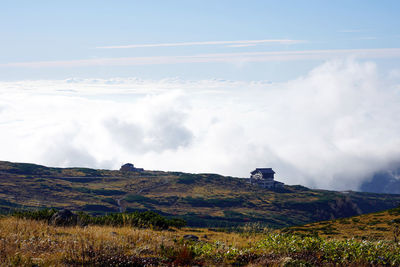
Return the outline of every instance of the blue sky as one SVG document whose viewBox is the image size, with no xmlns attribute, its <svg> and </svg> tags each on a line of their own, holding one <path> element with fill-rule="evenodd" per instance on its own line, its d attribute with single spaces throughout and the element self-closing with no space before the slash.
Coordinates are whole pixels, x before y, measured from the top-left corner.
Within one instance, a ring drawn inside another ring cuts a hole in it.
<svg viewBox="0 0 400 267">
<path fill-rule="evenodd" d="M 77 166 L 118 169 L 121 164 L 129 162 L 146 169 L 217 173 L 246 178 L 255 167 L 273 167 L 278 179 L 286 183 L 331 189 L 356 189 L 378 171 L 399 167 L 400 144 L 400 1 L 311 1 L 225 1 L 221 0 L 205 1 L 27 1 L 5 1 L 0 1 L 0 160 L 37 163 L 52 166 Z"/>
<path fill-rule="evenodd" d="M 257 62 L 243 58 L 239 53 L 278 52 L 320 50 L 375 49 L 400 48 L 400 21 L 397 17 L 400 5 L 399 1 L 367 1 L 362 1 L 2 1 L 0 12 L 1 53 L 0 58 L 0 79 L 4 80 L 65 78 L 70 77 L 139 77 L 153 79 L 169 77 L 177 77 L 195 79 L 215 78 L 230 79 L 283 81 L 305 73 L 326 59 L 326 56 L 316 59 L 304 58 L 300 60 L 291 59 L 287 60 L 261 60 Z M 152 57 L 151 63 L 141 64 L 100 64 L 95 63 L 83 65 L 37 67 L 34 62 L 73 61 L 108 58 L 117 58 Z M 169 60 L 164 64 L 154 63 L 154 57 L 190 56 L 208 54 L 227 54 L 233 54 L 228 56 L 231 60 L 238 59 L 239 63 L 231 62 L 199 62 L 173 63 Z M 249 44 L 233 47 L 229 44 L 205 44 L 214 41 L 241 41 L 244 40 L 291 40 L 295 42 Z M 170 46 L 102 49 L 98 47 L 150 44 L 183 43 L 204 41 L 204 45 Z M 385 67 L 396 65 L 400 54 L 397 50 L 390 55 L 380 58 L 378 63 Z M 6 64 L 32 62 L 31 66 L 11 66 Z M 370 58 L 379 57 L 369 51 Z M 368 59 L 368 55 L 361 58 Z"/>
</svg>

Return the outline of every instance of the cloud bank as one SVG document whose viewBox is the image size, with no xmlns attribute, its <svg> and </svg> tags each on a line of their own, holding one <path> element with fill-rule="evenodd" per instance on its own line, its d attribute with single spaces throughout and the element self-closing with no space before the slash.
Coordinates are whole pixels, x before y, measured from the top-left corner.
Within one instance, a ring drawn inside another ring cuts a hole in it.
<svg viewBox="0 0 400 267">
<path fill-rule="evenodd" d="M 194 81 L 171 79 L 153 81 L 136 79 L 83 79 L 0 82 L 0 159 L 5 160 L 37 163 L 55 166 L 83 166 L 101 168 L 117 168 L 123 163 L 130 162 L 147 169 L 174 170 L 192 172 L 213 172 L 245 178 L 254 167 L 273 167 L 277 172 L 277 178 L 286 183 L 333 189 L 355 189 L 373 172 L 387 168 L 400 159 L 400 87 L 398 70 L 393 70 L 388 73 L 380 73 L 374 63 L 350 60 L 328 61 L 304 76 L 284 83 L 272 83 L 261 81 L 248 82 L 219 80 L 206 80 Z"/>
</svg>

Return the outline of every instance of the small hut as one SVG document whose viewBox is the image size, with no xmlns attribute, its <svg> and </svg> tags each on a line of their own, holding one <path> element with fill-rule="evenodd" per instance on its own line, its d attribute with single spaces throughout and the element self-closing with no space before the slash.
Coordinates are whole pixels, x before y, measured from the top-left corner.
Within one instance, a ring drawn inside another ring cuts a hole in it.
<svg viewBox="0 0 400 267">
<path fill-rule="evenodd" d="M 125 172 L 139 172 L 143 171 L 143 168 L 135 168 L 133 164 L 129 163 L 125 163 L 127 164 L 122 165 L 120 169 L 120 171 Z"/>
<path fill-rule="evenodd" d="M 259 186 L 265 188 L 283 188 L 284 184 L 284 183 L 277 181 L 274 180 L 274 176 L 275 172 L 270 168 L 256 168 L 255 170 L 251 172 L 251 175 L 249 179 L 250 184 Z"/>
</svg>

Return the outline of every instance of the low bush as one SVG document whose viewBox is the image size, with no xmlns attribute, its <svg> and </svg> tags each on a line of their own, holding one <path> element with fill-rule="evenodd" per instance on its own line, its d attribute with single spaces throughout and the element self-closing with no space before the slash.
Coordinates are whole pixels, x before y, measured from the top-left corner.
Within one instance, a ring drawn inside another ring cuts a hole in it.
<svg viewBox="0 0 400 267">
<path fill-rule="evenodd" d="M 167 229 L 170 227 L 180 228 L 186 225 L 186 221 L 179 218 L 171 218 L 171 219 L 164 217 L 153 211 L 147 211 L 141 212 L 137 211 L 130 213 L 115 213 L 99 216 L 93 216 L 85 212 L 78 212 L 78 221 L 80 225 L 97 225 L 120 226 L 127 226 L 143 228 L 162 229 Z M 44 221 L 50 222 L 51 217 L 58 211 L 55 209 L 43 209 L 39 210 L 34 210 L 30 211 L 24 210 L 16 211 L 11 215 L 20 218 Z"/>
<path fill-rule="evenodd" d="M 231 207 L 238 206 L 242 205 L 243 201 L 243 199 L 239 198 L 210 198 L 206 199 L 201 197 L 194 198 L 189 196 L 182 199 L 182 200 L 187 203 L 194 207 Z"/>
<path fill-rule="evenodd" d="M 112 208 L 104 205 L 94 204 L 86 204 L 82 206 L 82 209 L 89 212 L 96 212 L 101 213 L 114 212 L 118 211 L 117 208 Z"/>
<path fill-rule="evenodd" d="M 142 195 L 134 194 L 130 194 L 125 197 L 124 196 L 124 200 L 131 203 L 136 203 L 134 202 L 141 203 L 146 203 L 157 204 L 161 204 L 155 199 L 149 198 Z"/>
<path fill-rule="evenodd" d="M 50 168 L 43 166 L 34 164 L 24 163 L 17 163 L 10 169 L 6 171 L 10 173 L 11 173 L 27 175 L 43 175 L 50 174 Z"/>
<path fill-rule="evenodd" d="M 175 218 L 173 219 L 168 219 L 162 216 L 155 212 L 151 211 L 140 212 L 136 212 L 128 213 L 112 213 L 107 215 L 99 216 L 92 216 L 86 213 L 80 212 L 78 214 L 80 221 L 84 224 L 98 225 L 121 226 L 129 226 L 143 228 L 163 229 L 167 229 L 170 227 L 175 227 L 179 228 L 185 226 L 186 224 L 185 220 Z"/>
<path fill-rule="evenodd" d="M 109 196 L 118 195 L 122 195 L 127 193 L 125 192 L 120 190 L 104 189 L 92 189 L 85 187 L 73 187 L 72 189 L 79 192 L 83 193 L 87 193 L 91 194 Z"/>
<path fill-rule="evenodd" d="M 57 210 L 53 208 L 51 209 L 45 208 L 47 209 L 33 210 L 18 210 L 13 212 L 12 215 L 13 216 L 19 218 L 29 219 L 36 220 L 45 221 L 49 221 L 52 216 L 56 213 L 57 213 Z"/>
<path fill-rule="evenodd" d="M 183 245 L 178 243 L 171 247 L 161 246 L 161 254 L 173 261 L 183 265 L 188 264 L 197 264 L 203 262 L 211 262 L 218 265 L 245 265 L 251 263 L 264 266 L 399 266 L 400 262 L 400 246 L 390 241 L 380 241 L 376 242 L 364 241 L 360 241 L 353 239 L 344 240 L 326 239 L 318 237 L 314 237 L 289 234 L 266 233 L 264 238 L 246 248 L 240 248 L 217 241 L 213 243 L 203 242 L 188 242 Z"/>
<path fill-rule="evenodd" d="M 182 174 L 184 173 L 180 174 L 178 180 L 177 178 L 177 183 L 182 184 L 187 184 L 185 185 L 194 184 L 196 181 L 197 177 L 196 175 L 188 174 Z"/>
</svg>

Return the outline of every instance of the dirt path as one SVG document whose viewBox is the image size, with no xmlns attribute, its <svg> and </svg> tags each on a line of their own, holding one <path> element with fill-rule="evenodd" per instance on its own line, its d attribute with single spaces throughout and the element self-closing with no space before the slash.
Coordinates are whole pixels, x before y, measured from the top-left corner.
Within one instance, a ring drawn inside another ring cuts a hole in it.
<svg viewBox="0 0 400 267">
<path fill-rule="evenodd" d="M 118 208 L 120 213 L 124 212 L 124 209 L 121 205 L 121 200 L 124 198 L 118 198 L 117 201 Z"/>
</svg>

